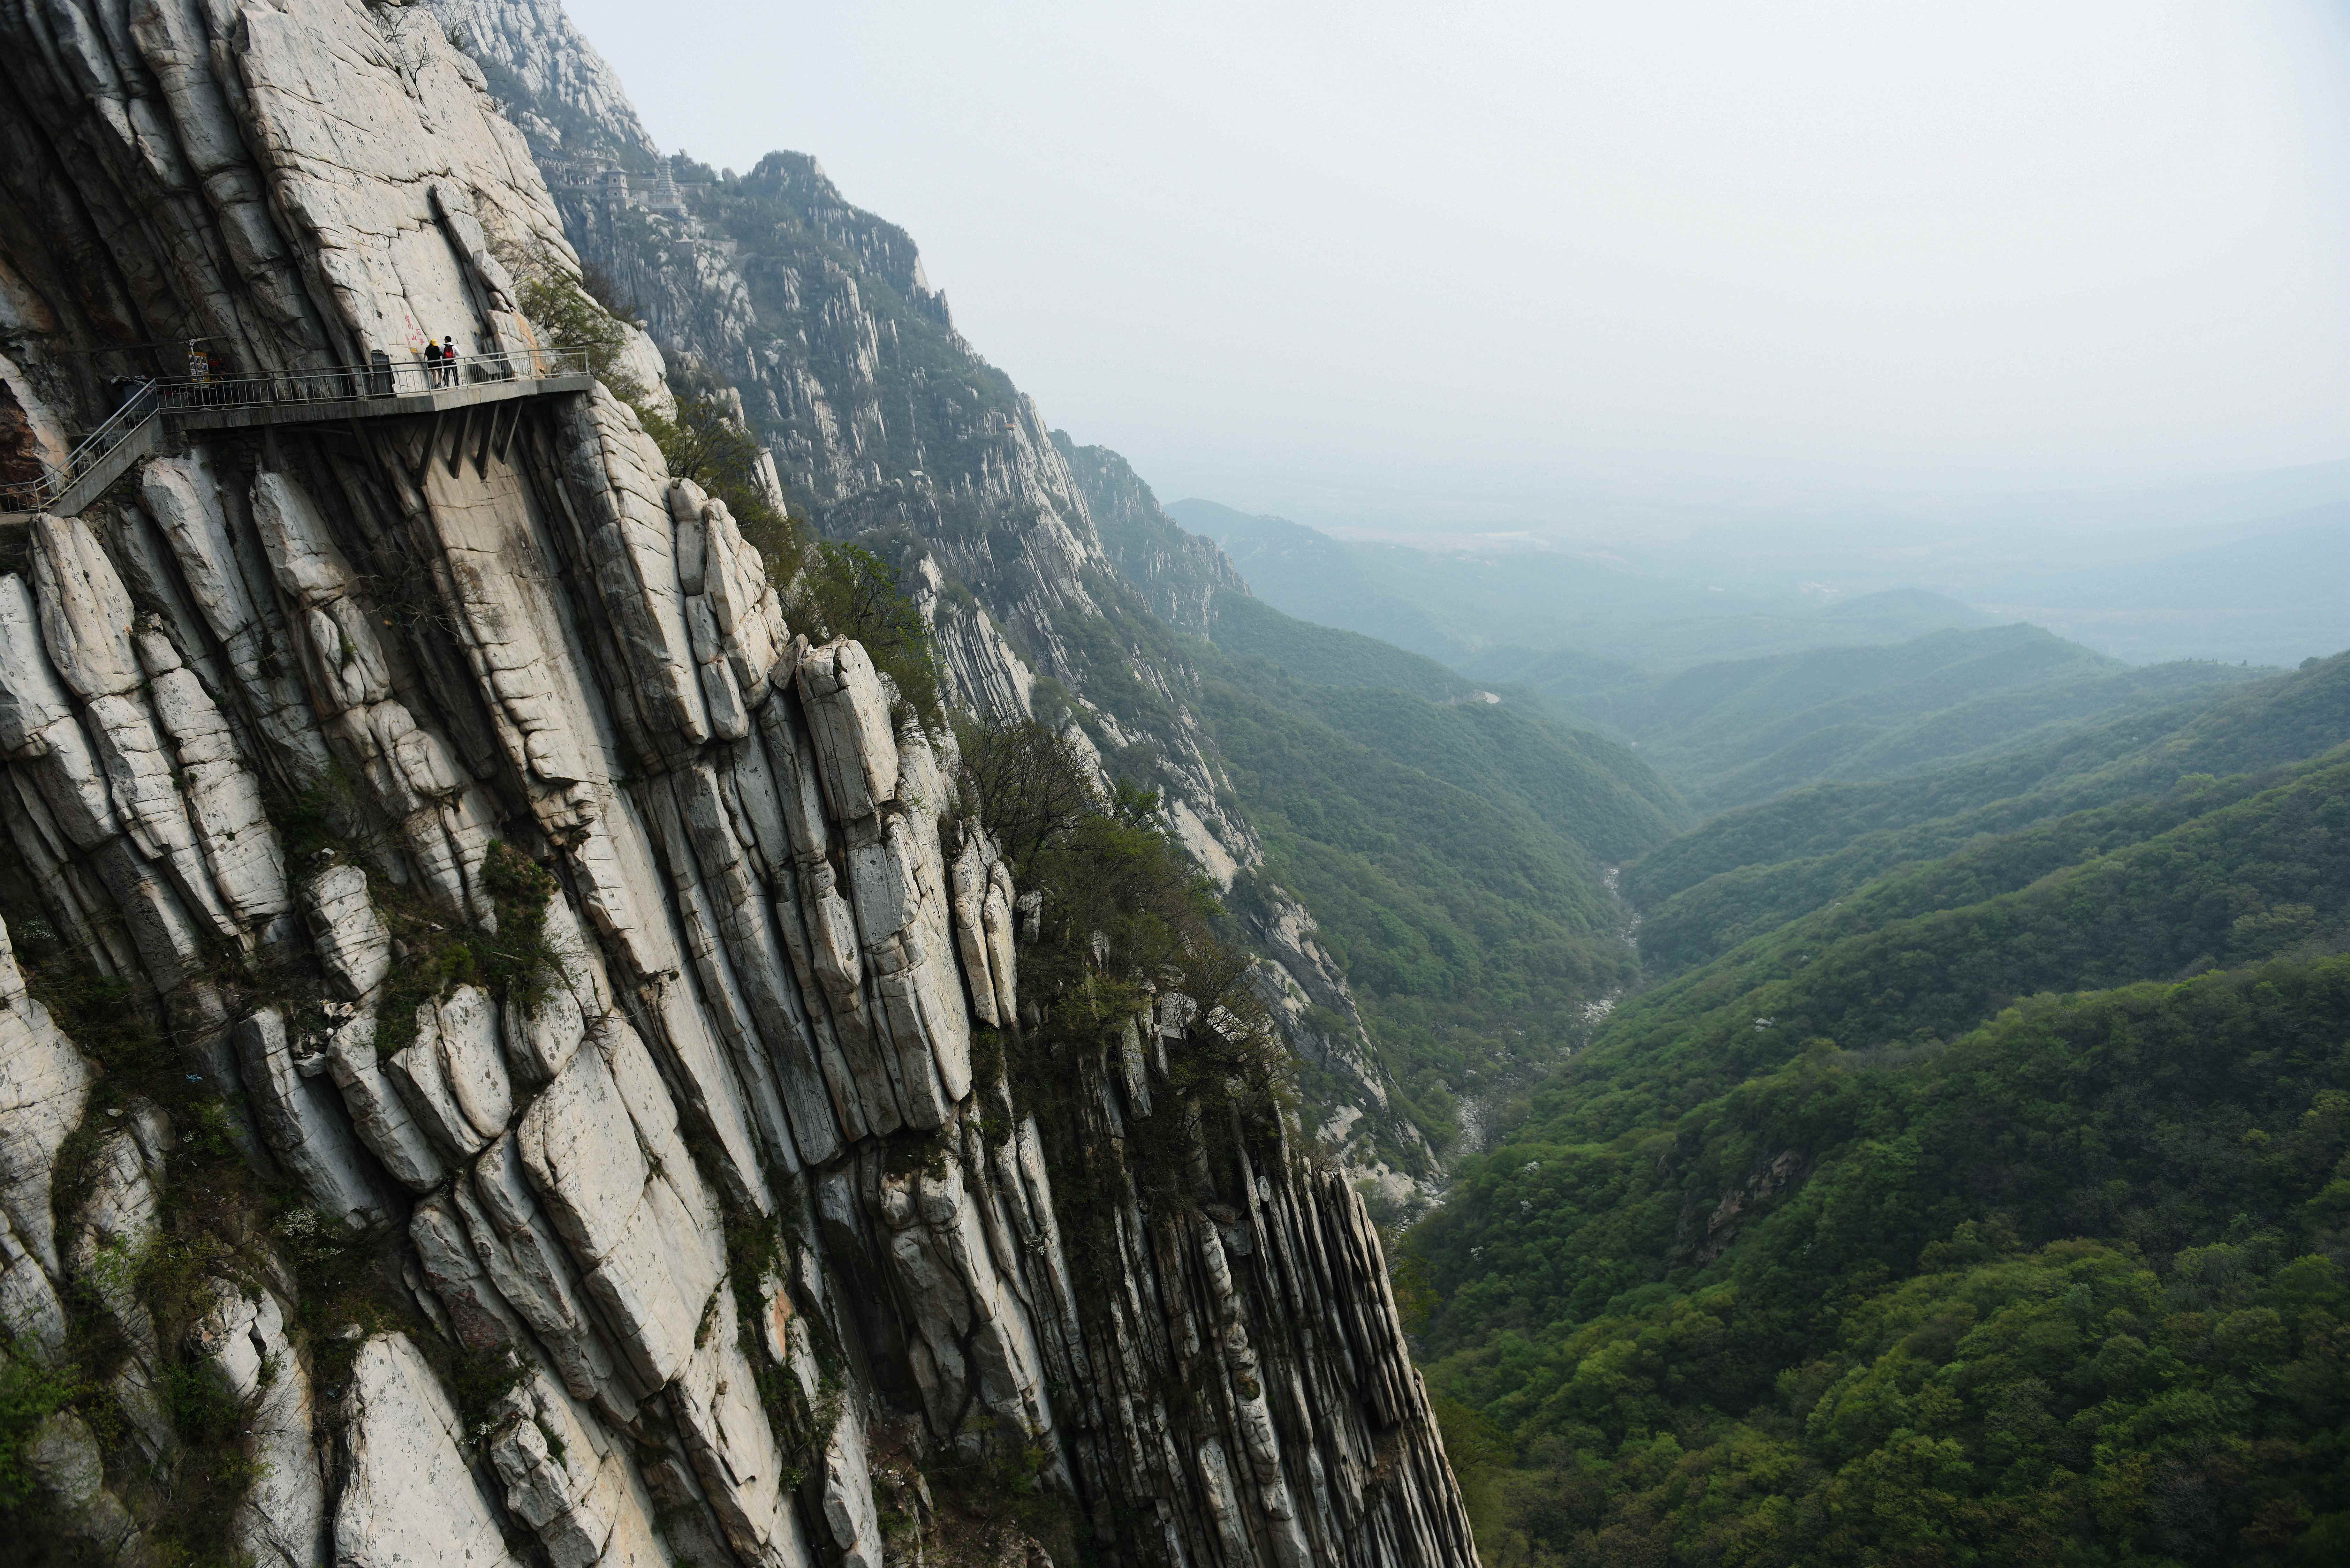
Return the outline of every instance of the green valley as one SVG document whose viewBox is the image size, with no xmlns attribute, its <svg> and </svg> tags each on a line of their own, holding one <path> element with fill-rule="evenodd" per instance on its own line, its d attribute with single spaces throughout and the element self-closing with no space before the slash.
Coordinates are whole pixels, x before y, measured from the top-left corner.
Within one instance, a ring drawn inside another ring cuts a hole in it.
<svg viewBox="0 0 2350 1568">
<path fill-rule="evenodd" d="M 2350 1550 L 2350 658 L 2227 692 L 1905 780 L 1821 786 L 1717 819 L 1630 867 L 1625 878 L 1678 972 L 1627 1000 L 1491 1152 L 1466 1162 L 1448 1206 L 1409 1235 L 1399 1275 L 1489 1563 L 2316 1563 Z"/>
</svg>

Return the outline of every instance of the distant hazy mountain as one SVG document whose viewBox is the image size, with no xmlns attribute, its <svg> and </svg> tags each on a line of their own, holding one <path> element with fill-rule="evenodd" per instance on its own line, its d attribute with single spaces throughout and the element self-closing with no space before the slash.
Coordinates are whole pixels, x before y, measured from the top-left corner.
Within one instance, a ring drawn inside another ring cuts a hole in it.
<svg viewBox="0 0 2350 1568">
<path fill-rule="evenodd" d="M 1815 647 L 1897 641 L 1937 630 L 1992 625 L 1997 618 L 1939 595 L 1908 588 L 1825 603 L 1796 592 L 1761 594 L 1639 570 L 1606 557 L 1534 550 L 1475 555 L 1344 541 L 1281 518 L 1248 514 L 1209 502 L 1187 499 L 1166 508 L 1178 521 L 1222 544 L 1259 597 L 1289 615 L 1376 637 L 1471 670 L 1485 659 L 1569 650 L 1615 667 L 1665 673 L 1712 660 L 1769 655 Z"/>
<path fill-rule="evenodd" d="M 2020 576 L 1987 590 L 2002 612 L 2022 617 L 2133 661 L 2185 657 L 2210 657 L 2292 665 L 2350 647 L 2350 504 L 2335 504 L 2291 513 L 2240 538 L 2153 558 Z"/>
<path fill-rule="evenodd" d="M 1608 690 L 1560 692 L 1530 681 L 1625 736 L 1698 807 L 1711 810 L 1753 802 L 1813 781 L 1884 779 L 2006 748 L 2066 726 L 2218 691 L 2272 671 L 2197 660 L 2134 667 L 2033 626 L 1942 631 L 1895 645 L 1838 648 L 1711 664 Z"/>
<path fill-rule="evenodd" d="M 1358 562 L 1355 547 L 1315 530 L 1278 517 L 1249 515 L 1209 501 L 1192 499 L 1167 504 L 1165 511 L 1187 527 L 1219 543 L 1259 597 L 1288 615 L 1321 625 L 1360 633 L 1450 663 L 1464 654 L 1469 647 L 1406 596 L 1390 593 L 1375 584 Z"/>
</svg>

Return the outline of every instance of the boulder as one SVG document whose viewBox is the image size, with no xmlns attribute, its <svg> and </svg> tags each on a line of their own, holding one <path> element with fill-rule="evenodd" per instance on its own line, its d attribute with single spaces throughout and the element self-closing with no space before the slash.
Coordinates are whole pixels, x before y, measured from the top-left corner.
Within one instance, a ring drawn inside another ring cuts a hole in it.
<svg viewBox="0 0 2350 1568">
<path fill-rule="evenodd" d="M 440 1183 L 447 1163 L 381 1064 L 375 1044 L 377 1012 L 371 1002 L 336 1029 L 326 1048 L 326 1067 L 340 1093 L 359 1138 L 400 1184 L 412 1192 L 422 1192 Z"/>
<path fill-rule="evenodd" d="M 444 1152 L 460 1160 L 472 1158 L 505 1128 L 514 1103 L 498 1035 L 498 1012 L 487 994 L 475 986 L 460 986 L 444 998 L 421 1002 L 416 1009 L 416 1038 L 385 1063 L 390 1075 L 402 1087 L 416 1120 Z"/>
</svg>

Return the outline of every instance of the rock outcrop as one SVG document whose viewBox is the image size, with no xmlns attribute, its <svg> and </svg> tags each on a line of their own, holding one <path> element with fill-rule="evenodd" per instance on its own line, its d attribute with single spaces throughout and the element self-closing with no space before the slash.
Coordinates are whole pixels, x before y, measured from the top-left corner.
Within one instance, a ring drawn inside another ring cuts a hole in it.
<svg viewBox="0 0 2350 1568">
<path fill-rule="evenodd" d="M 47 1529 L 126 1562 L 205 1531 L 258 1563 L 870 1563 L 938 1552 L 943 1532 L 1034 1533 L 1123 1563 L 1435 1565 L 1474 1562 L 1465 1518 L 1355 1192 L 1295 1155 L 1277 1115 L 1197 1116 L 1184 1052 L 1235 1049 L 1237 1020 L 1177 997 L 1061 1044 L 1048 1113 L 1006 1077 L 1006 1050 L 1063 1002 L 1023 986 L 1049 919 L 957 800 L 955 738 L 911 715 L 854 641 L 809 644 L 724 504 L 671 477 L 632 410 L 601 389 L 527 401 L 504 441 L 454 444 L 429 420 L 215 431 L 154 458 L 78 517 L 32 517 L 0 586 L 0 779 L 15 950 L 0 947 L 0 1301 L 17 1355 L 53 1361 L 103 1338 L 107 1445 L 71 1402 L 45 1414 L 29 1457 Z M 482 348 L 544 344 L 501 255 L 575 256 L 526 146 L 430 12 L 349 0 L 63 0 L 0 8 L 13 93 L 0 107 L 0 345 L 10 384 L 84 429 L 105 417 L 105 377 L 157 369 L 154 343 L 202 339 L 238 371 L 319 369 L 446 330 Z M 990 486 L 1030 570 L 1036 638 L 1089 580 L 1117 588 L 1059 455 L 1030 413 L 985 437 Z M 1024 700 L 1025 663 L 1003 652 L 961 668 L 968 701 Z M 868 235 L 867 260 L 922 288 L 911 257 Z M 949 568 L 976 579 L 987 539 L 966 532 Z M 1128 1151 L 1149 1145 L 1179 1178 L 1146 1179 Z M 601 86 L 556 84 L 589 113 Z"/>
</svg>

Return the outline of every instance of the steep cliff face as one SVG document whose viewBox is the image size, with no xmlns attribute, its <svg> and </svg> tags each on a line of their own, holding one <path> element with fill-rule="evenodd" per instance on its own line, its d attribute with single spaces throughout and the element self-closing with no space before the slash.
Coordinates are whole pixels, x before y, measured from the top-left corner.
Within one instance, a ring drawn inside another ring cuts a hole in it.
<svg viewBox="0 0 2350 1568">
<path fill-rule="evenodd" d="M 1234 1092 L 1222 1063 L 1256 1059 L 1250 1028 L 1022 890 L 959 787 L 954 738 L 907 712 L 854 641 L 809 645 L 723 504 L 671 477 L 632 411 L 601 389 L 524 400 L 503 440 L 458 440 L 425 417 L 231 429 L 181 439 L 79 514 L 10 523 L 0 587 L 0 1312 L 8 1331 L 10 1522 L 32 1546 L 139 1561 L 217 1547 L 261 1563 L 877 1563 L 1046 1548 L 1108 1562 L 1430 1564 L 1474 1562 L 1465 1522 L 1358 1199 L 1293 1151 L 1273 1099 Z M 0 6 L 11 93 L 0 106 L 0 367 L 39 451 L 60 450 L 107 413 L 106 379 L 164 369 L 194 338 L 239 373 L 319 369 L 448 332 L 473 349 L 543 347 L 500 255 L 573 256 L 528 149 L 429 12 L 348 0 Z M 997 522 L 941 535 L 940 555 L 967 582 L 997 559 L 1034 562 L 1040 627 L 1109 574 L 1063 460 L 1034 420 L 981 441 Z M 547 78 L 592 110 L 593 78 Z"/>
<path fill-rule="evenodd" d="M 954 588 L 934 607 L 951 669 L 966 691 L 1033 692 L 1032 672 L 1051 678 L 1098 746 L 1182 800 L 1211 868 L 1251 863 L 1258 852 L 1247 826 L 1220 802 L 1230 791 L 1188 701 L 1189 667 L 1105 550 L 1083 487 L 1033 404 L 953 330 L 943 296 L 928 289 L 913 244 L 901 229 L 847 204 L 810 157 L 776 152 L 743 176 L 687 180 L 673 209 L 576 174 L 554 187 L 571 238 L 638 311 L 657 340 L 710 368 L 741 392 L 745 414 L 774 456 L 785 493 L 833 536 L 879 534 Z M 559 179 L 578 167 L 542 153 Z"/>
<path fill-rule="evenodd" d="M 1211 540 L 1185 530 L 1161 508 L 1150 488 L 1118 453 L 1101 446 L 1077 446 L 1062 431 L 1052 436 L 1085 498 L 1106 553 L 1125 578 L 1138 588 L 1154 613 L 1168 625 L 1202 639 L 1212 636 L 1217 595 L 1249 596 L 1250 588 L 1231 558 Z"/>
<path fill-rule="evenodd" d="M 538 145 L 561 148 L 573 156 L 599 155 L 640 176 L 656 172 L 662 156 L 645 130 L 616 72 L 558 7 L 528 0 L 454 0 L 432 8 L 442 19 L 451 41 L 474 59 L 511 119 Z"/>
<path fill-rule="evenodd" d="M 788 493 L 827 534 L 880 539 L 920 580 L 951 694 L 977 711 L 1073 721 L 1112 773 L 1163 791 L 1167 822 L 1202 869 L 1228 889 L 1263 859 L 1261 842 L 1238 805 L 1220 749 L 1198 711 L 1199 674 L 1178 632 L 1204 633 L 1212 596 L 1249 590 L 1214 545 L 1183 533 L 1118 454 L 1052 435 L 1035 405 L 958 333 L 907 232 L 847 202 L 811 157 L 778 151 L 741 176 L 665 161 L 666 182 L 626 176 L 646 163 L 567 125 L 568 101 L 529 84 L 610 79 L 608 69 L 550 0 L 432 0 L 456 36 L 485 61 L 537 61 L 498 78 L 548 178 L 571 239 L 662 343 L 736 386 Z M 1295 1050 L 1330 1072 L 1336 1100 L 1372 1108 L 1373 1124 L 1341 1157 L 1360 1163 L 1375 1123 L 1386 1142 L 1427 1161 L 1418 1128 L 1388 1114 L 1385 1073 L 1340 971 L 1313 942 L 1281 940 L 1314 929 L 1311 914 L 1281 886 L 1259 881 L 1237 898 L 1262 963 L 1258 987 Z M 634 112 L 614 124 L 636 137 Z"/>
</svg>

